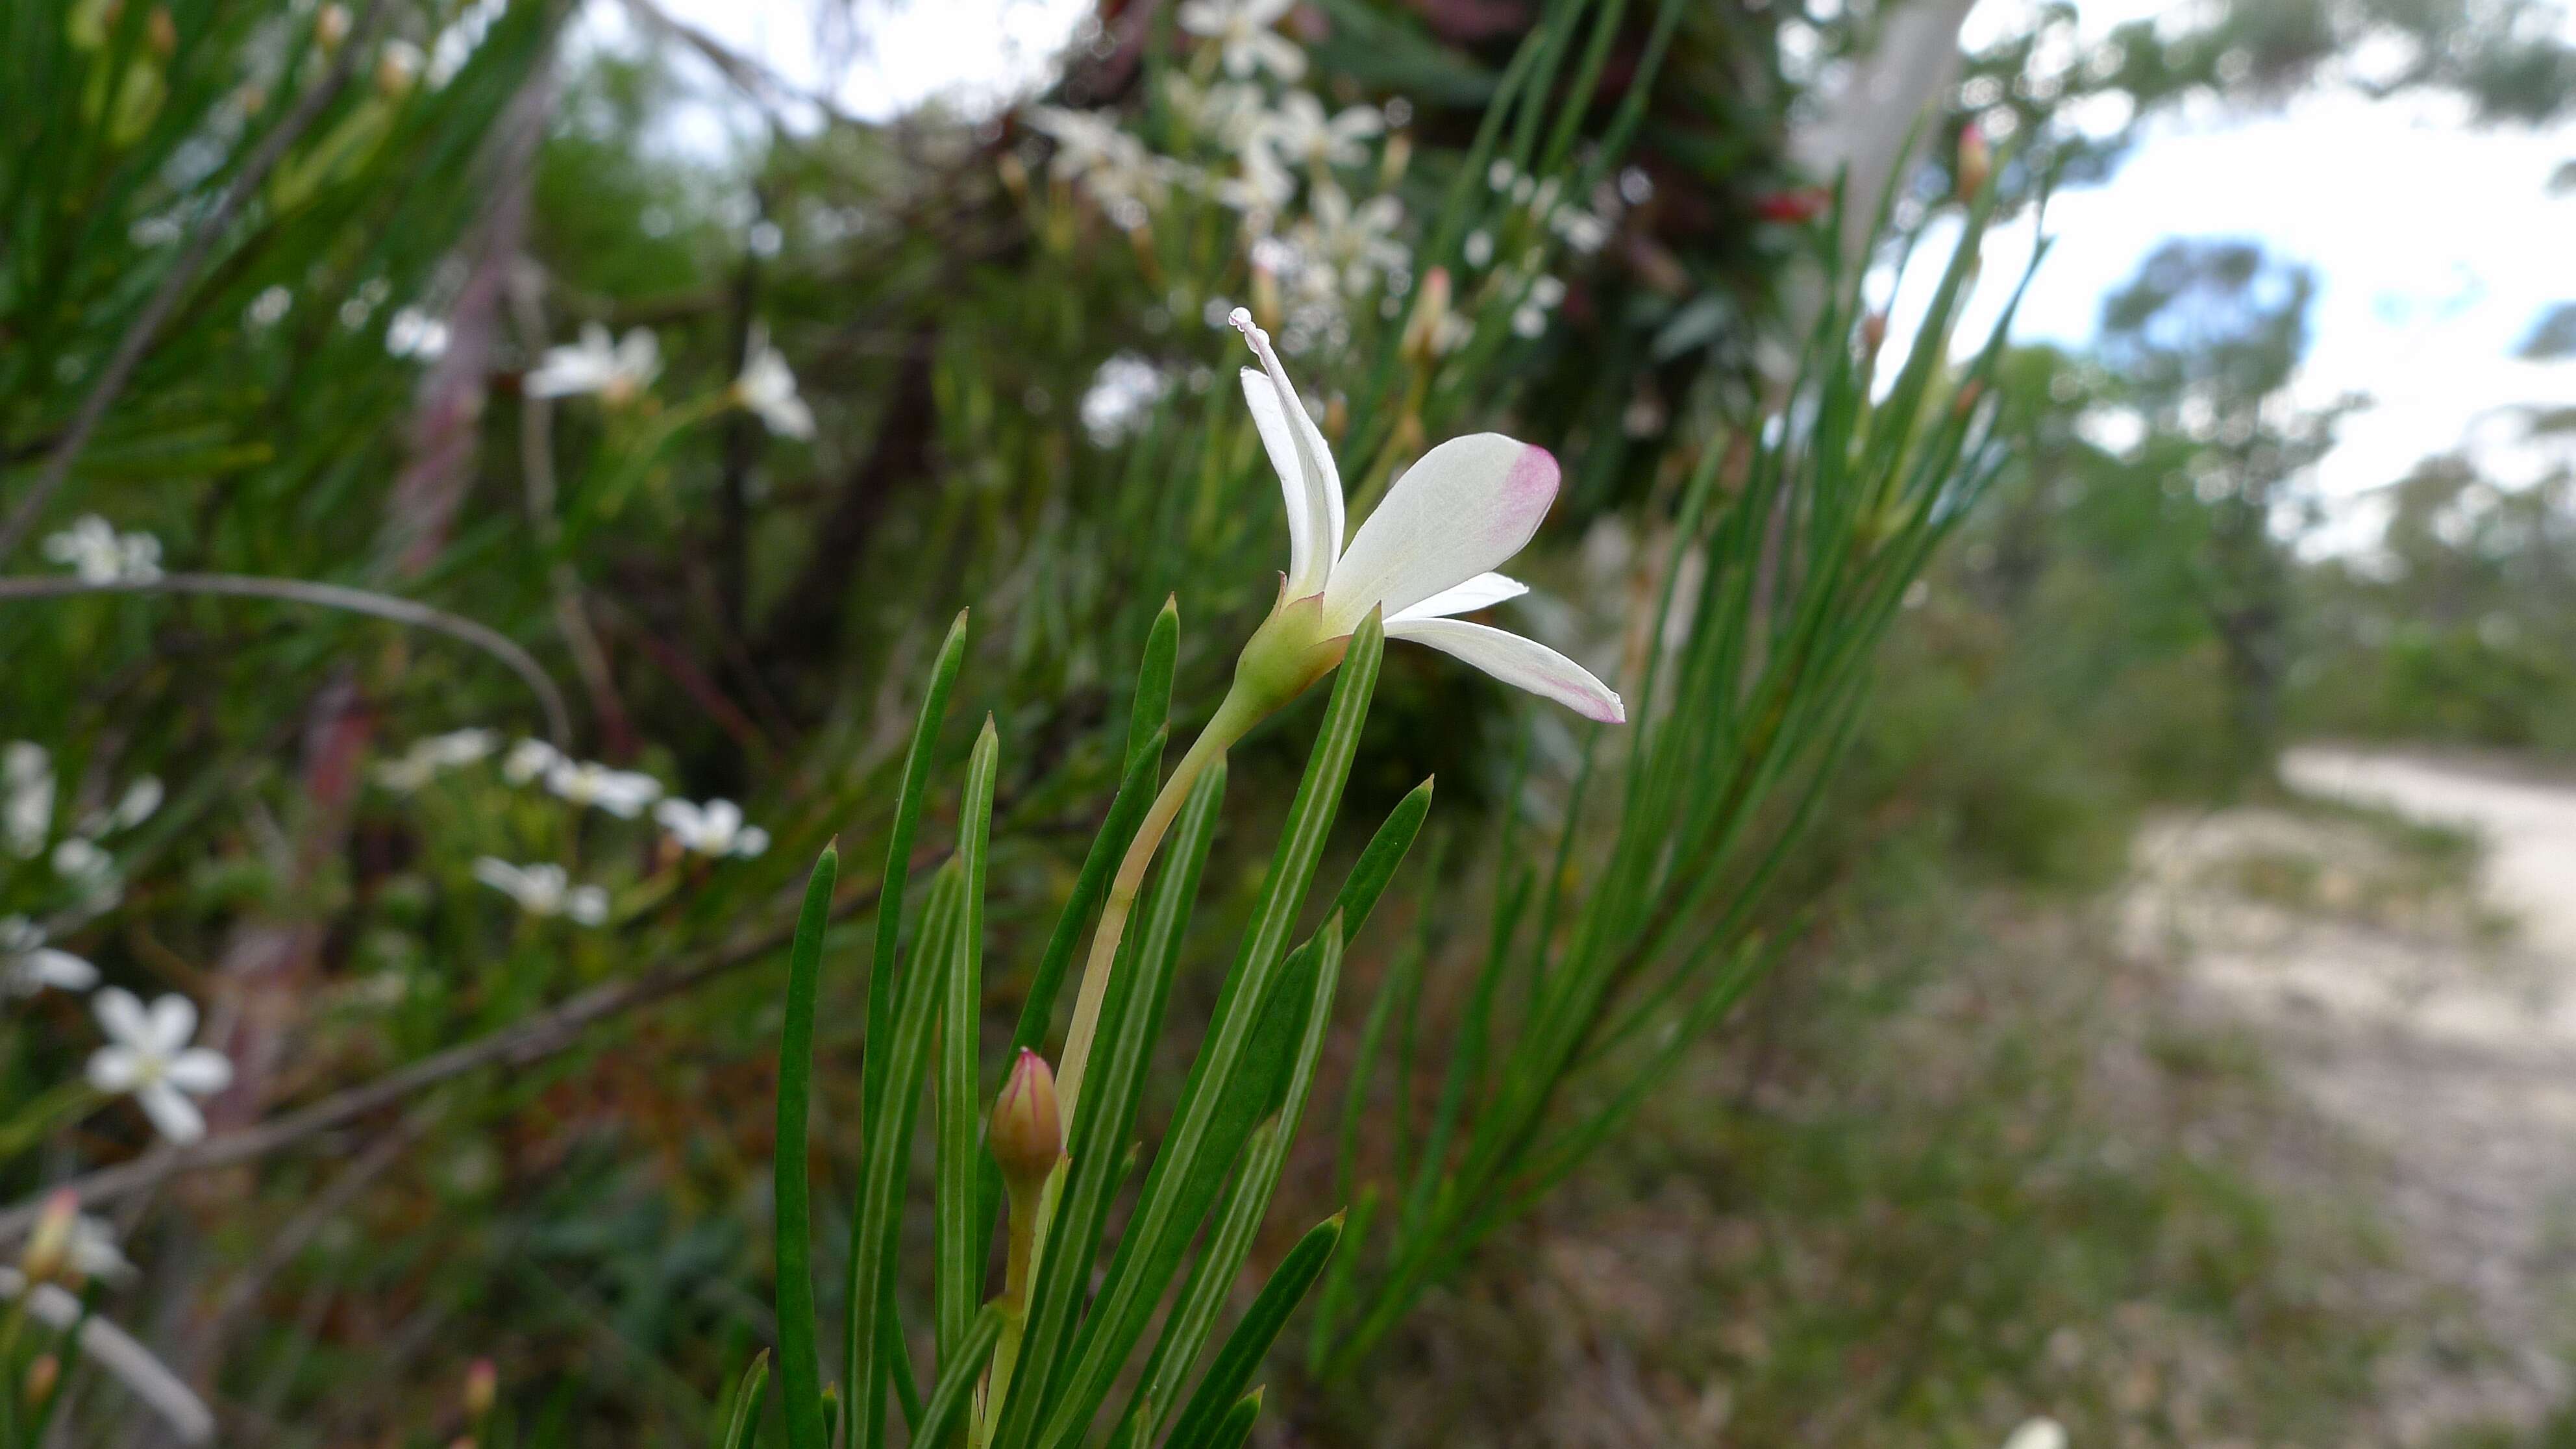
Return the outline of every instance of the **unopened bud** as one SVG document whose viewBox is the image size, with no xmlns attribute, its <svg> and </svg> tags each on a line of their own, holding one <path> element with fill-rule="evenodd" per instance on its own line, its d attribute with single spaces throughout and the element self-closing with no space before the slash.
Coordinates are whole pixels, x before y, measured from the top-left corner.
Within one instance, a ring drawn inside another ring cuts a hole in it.
<svg viewBox="0 0 2576 1449">
<path fill-rule="evenodd" d="M 1349 424 L 1349 409 L 1345 395 L 1335 392 L 1327 401 L 1321 427 L 1329 441 L 1340 442 L 1347 432 Z"/>
<path fill-rule="evenodd" d="M 1864 316 L 1861 326 L 1861 341 L 1864 358 L 1874 358 L 1884 344 L 1888 329 L 1888 319 L 1884 312 L 1870 312 Z"/>
<path fill-rule="evenodd" d="M 1979 126 L 1971 120 L 1961 131 L 1956 158 L 1956 173 L 1959 197 L 1963 200 L 1972 200 L 1982 192 L 1992 177 L 1993 163 L 1991 150 Z"/>
<path fill-rule="evenodd" d="M 375 72 L 375 85 L 379 94 L 389 99 L 399 99 L 412 89 L 422 71 L 424 59 L 418 47 L 400 39 L 387 42 L 379 56 Z"/>
<path fill-rule="evenodd" d="M 1452 283 L 1447 268 L 1434 266 L 1425 273 L 1412 313 L 1405 326 L 1400 343 L 1401 355 L 1416 367 L 1426 366 L 1437 356 L 1442 329 L 1451 309 Z"/>
<path fill-rule="evenodd" d="M 1027 200 L 1030 179 L 1027 166 L 1015 152 L 1004 150 L 997 156 L 995 164 L 998 177 L 1005 188 L 1015 199 L 1023 202 Z"/>
<path fill-rule="evenodd" d="M 29 1409 L 41 1412 L 51 1398 L 60 1378 L 60 1362 L 53 1353 L 38 1354 L 30 1363 L 25 1376 L 23 1400 Z"/>
<path fill-rule="evenodd" d="M 1811 222 L 1824 213 L 1831 204 L 1831 193 L 1822 187 L 1808 186 L 1764 193 L 1753 198 L 1755 213 L 1764 220 L 1790 225 L 1801 225 Z"/>
<path fill-rule="evenodd" d="M 1023 1049 L 995 1104 L 988 1133 L 988 1146 L 1015 1196 L 1042 1185 L 1062 1155 L 1064 1141 L 1056 1083 L 1050 1067 L 1033 1051 Z"/>
<path fill-rule="evenodd" d="M 1408 168 L 1412 145 L 1409 133 L 1399 131 L 1389 138 L 1382 153 L 1378 187 L 1382 191 L 1393 191 Z"/>
<path fill-rule="evenodd" d="M 146 41 L 156 54 L 166 59 L 176 51 L 178 37 L 174 19 L 167 6 L 157 6 L 148 15 L 146 21 Z"/>
<path fill-rule="evenodd" d="M 78 1195 L 65 1187 L 48 1195 L 41 1208 L 22 1259 L 22 1269 L 29 1281 L 39 1283 L 49 1282 L 62 1277 L 70 1265 L 72 1244 L 78 1218 Z"/>
<path fill-rule="evenodd" d="M 353 24 L 350 13 L 342 4 L 330 3 L 322 6 L 315 16 L 313 33 L 316 44 L 326 52 L 336 51 L 348 38 Z"/>
<path fill-rule="evenodd" d="M 492 1358 L 477 1358 L 470 1364 L 464 1379 L 463 1404 L 468 1420 L 478 1422 L 491 1413 L 497 1399 L 497 1368 Z"/>
</svg>

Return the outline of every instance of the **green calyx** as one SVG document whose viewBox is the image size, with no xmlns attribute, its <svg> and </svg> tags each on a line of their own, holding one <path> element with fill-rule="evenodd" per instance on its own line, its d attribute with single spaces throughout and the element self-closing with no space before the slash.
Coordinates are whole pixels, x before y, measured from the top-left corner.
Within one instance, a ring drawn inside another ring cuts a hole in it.
<svg viewBox="0 0 2576 1449">
<path fill-rule="evenodd" d="M 1287 704 L 1341 664 L 1349 643 L 1348 633 L 1326 636 L 1320 595 L 1293 600 L 1283 599 L 1248 639 L 1238 659 L 1234 682 L 1211 727 L 1232 725 L 1234 737 Z"/>
</svg>

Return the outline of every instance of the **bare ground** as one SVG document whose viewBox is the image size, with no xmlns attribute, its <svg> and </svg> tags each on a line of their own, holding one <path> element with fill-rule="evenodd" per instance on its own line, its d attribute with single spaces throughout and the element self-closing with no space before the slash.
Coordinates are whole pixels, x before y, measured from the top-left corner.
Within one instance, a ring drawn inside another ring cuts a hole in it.
<svg viewBox="0 0 2576 1449">
<path fill-rule="evenodd" d="M 2567 1206 L 2576 1196 L 2576 788 L 2471 763 L 2389 753 L 2305 747 L 2284 760 L 2284 778 L 2297 792 L 2472 834 L 2480 848 L 2452 888 L 2368 822 L 2254 808 L 2154 822 L 2141 841 L 2124 923 L 2131 950 L 2178 962 L 2209 1008 L 2247 1024 L 2269 1047 L 2277 1072 L 2326 1119 L 2374 1152 L 2383 1208 L 2409 1275 L 2457 1293 L 2466 1333 L 2433 1327 L 2385 1364 L 2384 1417 L 2399 1443 L 2423 1443 L 2471 1422 L 2530 1429 L 2566 1397 Z"/>
</svg>

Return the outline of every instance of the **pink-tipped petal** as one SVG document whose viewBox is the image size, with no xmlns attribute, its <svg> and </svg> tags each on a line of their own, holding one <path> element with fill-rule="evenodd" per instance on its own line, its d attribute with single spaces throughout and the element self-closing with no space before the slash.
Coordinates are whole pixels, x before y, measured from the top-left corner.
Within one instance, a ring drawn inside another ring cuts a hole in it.
<svg viewBox="0 0 2576 1449">
<path fill-rule="evenodd" d="M 1388 620 L 1389 625 L 1410 620 L 1448 617 L 1478 611 L 1527 594 L 1530 586 L 1500 573 L 1488 572 L 1412 605 Z"/>
<path fill-rule="evenodd" d="M 1559 470 L 1548 451 L 1492 432 L 1455 438 L 1436 446 L 1395 482 L 1383 501 L 1358 530 L 1346 554 L 1333 568 L 1326 593 L 1323 625 L 1333 633 L 1347 632 L 1374 607 L 1383 607 L 1390 619 L 1496 568 L 1521 550 L 1535 533 L 1557 491 Z"/>
<path fill-rule="evenodd" d="M 1240 379 L 1271 464 L 1281 480 L 1291 533 L 1290 597 L 1307 597 L 1320 592 L 1340 550 L 1344 531 L 1344 501 L 1337 466 L 1321 433 L 1290 382 L 1264 330 L 1254 324 L 1247 309 L 1236 308 L 1229 318 L 1262 363 L 1261 370 L 1243 369 Z"/>
<path fill-rule="evenodd" d="M 1625 723 L 1622 698 L 1580 665 L 1535 640 L 1490 627 L 1453 619 L 1416 619 L 1388 623 L 1387 637 L 1407 639 L 1442 650 L 1501 681 L 1555 701 L 1591 719 L 1606 723 Z"/>
</svg>

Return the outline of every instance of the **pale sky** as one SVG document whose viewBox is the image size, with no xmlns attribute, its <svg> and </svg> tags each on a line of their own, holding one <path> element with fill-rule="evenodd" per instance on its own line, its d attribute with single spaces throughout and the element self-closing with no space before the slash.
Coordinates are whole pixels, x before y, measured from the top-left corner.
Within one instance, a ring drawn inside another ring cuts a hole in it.
<svg viewBox="0 0 2576 1449">
<path fill-rule="evenodd" d="M 2207 105 L 2158 118 L 2107 185 L 2060 194 L 2046 219 L 2056 241 L 2026 300 L 2016 335 L 2081 343 L 2092 335 L 2102 298 L 2167 237 L 2245 237 L 2316 269 L 2320 283 L 2298 395 L 2317 404 L 2354 391 L 2373 398 L 2371 410 L 2351 419 L 2315 481 L 2330 499 L 2348 500 L 2402 475 L 2418 458 L 2466 443 L 2508 483 L 2534 476 L 2545 464 L 2504 409 L 2532 403 L 2576 404 L 2576 360 L 2529 364 L 2511 356 L 2548 304 L 2576 299 L 2576 193 L 2549 194 L 2552 171 L 2576 157 L 2576 122 L 2546 129 L 2473 126 L 2458 102 L 2429 94 L 2373 103 L 2331 82 L 2282 107 L 2248 111 Z M 936 94 L 985 110 L 1043 83 L 1054 55 L 1092 8 L 1087 0 L 899 0 L 878 22 L 874 46 L 835 81 L 827 75 L 804 0 L 664 0 L 668 8 L 862 116 L 888 117 Z M 1994 235 L 1964 337 L 1989 322 L 2030 252 L 2028 224 Z M 2078 45 L 2091 46 L 2121 21 L 2147 17 L 2182 24 L 2201 0 L 2079 0 Z M 2025 26 L 2037 0 L 1982 0 L 1962 37 L 1972 48 Z M 2385 40 L 2365 46 L 2345 64 L 2363 75 L 2402 62 L 2402 46 Z M 2372 509 L 2339 509 L 2336 546 L 2367 540 Z M 623 31 L 622 10 L 606 0 L 592 8 L 593 29 L 605 37 Z M 712 111 L 690 125 L 719 137 L 725 124 Z"/>
</svg>

